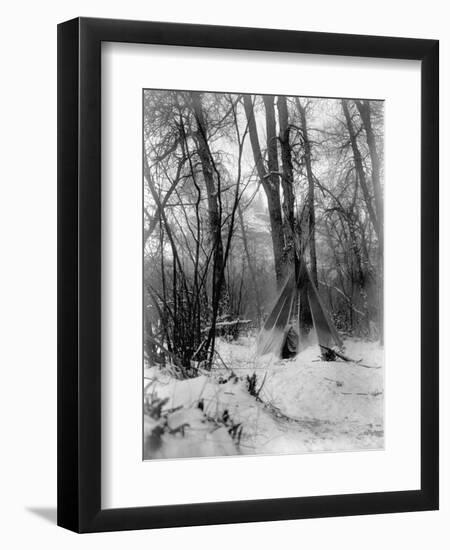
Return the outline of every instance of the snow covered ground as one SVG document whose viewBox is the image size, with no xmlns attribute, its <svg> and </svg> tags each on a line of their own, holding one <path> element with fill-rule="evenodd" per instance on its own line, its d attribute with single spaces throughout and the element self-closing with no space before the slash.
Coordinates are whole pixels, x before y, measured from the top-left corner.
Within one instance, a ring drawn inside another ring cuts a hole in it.
<svg viewBox="0 0 450 550">
<path fill-rule="evenodd" d="M 318 347 L 313 344 L 292 360 L 278 360 L 271 356 L 255 359 L 254 339 L 249 337 L 230 343 L 220 339 L 217 344 L 218 357 L 213 370 L 191 379 L 179 380 L 158 367 L 144 368 L 144 457 L 149 458 L 166 458 L 244 454 L 284 454 L 329 451 L 345 451 L 383 448 L 384 435 L 383 424 L 383 348 L 377 343 L 348 339 L 345 343 L 345 355 L 361 363 L 339 361 L 325 362 L 320 359 Z"/>
</svg>

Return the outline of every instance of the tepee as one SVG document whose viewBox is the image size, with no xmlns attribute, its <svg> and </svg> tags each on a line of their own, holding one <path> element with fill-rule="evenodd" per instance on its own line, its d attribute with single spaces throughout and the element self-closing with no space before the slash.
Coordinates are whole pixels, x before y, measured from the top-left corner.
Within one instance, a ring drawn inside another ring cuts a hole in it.
<svg viewBox="0 0 450 550">
<path fill-rule="evenodd" d="M 300 300 L 300 284 L 307 285 L 306 293 L 311 313 L 314 331 L 323 356 L 329 354 L 334 347 L 342 348 L 342 341 L 312 279 L 303 260 L 301 264 L 302 276 L 296 276 L 297 270 L 293 269 L 283 286 L 274 306 L 258 336 L 257 341 L 256 354 L 260 356 L 270 353 L 281 358 L 288 358 L 297 355 L 305 345 L 310 336 L 306 338 L 302 333 L 299 326 Z"/>
</svg>

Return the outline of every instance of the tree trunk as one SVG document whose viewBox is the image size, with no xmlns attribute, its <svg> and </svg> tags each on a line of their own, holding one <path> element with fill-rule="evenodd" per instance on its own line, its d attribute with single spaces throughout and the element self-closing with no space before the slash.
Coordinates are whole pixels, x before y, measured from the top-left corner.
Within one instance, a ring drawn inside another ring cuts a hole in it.
<svg viewBox="0 0 450 550">
<path fill-rule="evenodd" d="M 373 206 L 367 182 L 361 155 L 357 141 L 355 129 L 354 129 L 350 114 L 347 100 L 341 100 L 343 110 L 350 139 L 356 171 L 366 204 L 369 215 L 378 238 L 380 235 L 380 227 L 378 218 Z"/>
<path fill-rule="evenodd" d="M 308 227 L 309 229 L 308 242 L 310 254 L 311 269 L 310 269 L 312 278 L 317 289 L 318 287 L 317 256 L 316 249 L 315 226 L 315 194 L 314 177 L 312 169 L 311 154 L 311 144 L 309 138 L 306 117 L 306 108 L 302 106 L 298 98 L 295 98 L 300 115 L 305 151 L 305 161 L 308 184 L 308 218 L 309 222 Z"/>
<path fill-rule="evenodd" d="M 258 176 L 261 182 L 267 198 L 270 220 L 275 272 L 278 287 L 280 288 L 284 280 L 283 265 L 284 237 L 281 209 L 278 175 L 276 175 L 276 179 L 267 174 L 264 161 L 261 152 L 255 119 L 252 101 L 250 95 L 244 95 L 244 106 L 248 124 L 248 128 L 251 145 Z M 273 150 L 272 152 L 272 166 L 273 164 Z M 278 160 L 275 165 L 278 167 Z M 276 140 L 275 142 L 275 152 L 276 150 Z"/>
<path fill-rule="evenodd" d="M 295 224 L 293 179 L 292 152 L 290 142 L 290 134 L 289 117 L 286 99 L 284 96 L 279 96 L 277 101 L 280 131 L 279 136 L 283 171 L 282 176 L 283 198 L 283 208 L 285 219 L 285 251 L 284 255 L 286 264 L 295 266 L 296 279 L 299 283 L 300 293 L 299 325 L 303 334 L 308 334 L 312 327 L 312 319 L 308 297 L 309 278 L 306 271 L 306 266 L 303 252 L 306 244 L 300 223 Z M 295 254 L 295 233 L 297 233 L 297 237 L 300 244 L 299 254 Z"/>
<path fill-rule="evenodd" d="M 355 102 L 361 117 L 366 135 L 372 167 L 372 180 L 375 203 L 377 219 L 381 230 L 383 227 L 383 212 L 382 195 L 380 169 L 380 162 L 377 150 L 375 137 L 372 126 L 370 106 L 370 102 L 366 101 L 357 101 Z"/>
<path fill-rule="evenodd" d="M 282 178 L 281 178 L 283 193 L 283 201 L 282 205 L 284 216 L 285 248 L 284 253 L 284 262 L 292 266 L 295 255 L 294 235 L 295 229 L 293 178 L 292 154 L 290 142 L 290 131 L 288 113 L 286 98 L 283 96 L 279 96 L 277 102 L 280 129 L 279 136 L 282 164 Z"/>
<path fill-rule="evenodd" d="M 221 275 L 223 268 L 223 245 L 221 231 L 221 216 L 219 200 L 220 189 L 216 188 L 214 181 L 214 166 L 212 157 L 207 140 L 207 128 L 202 106 L 201 95 L 199 92 L 192 92 L 191 95 L 193 108 L 197 124 L 197 129 L 195 136 L 207 193 L 208 206 L 209 226 L 214 261 L 213 264 L 213 296 L 220 297 L 222 279 Z"/>
<path fill-rule="evenodd" d="M 378 308 L 380 340 L 382 344 L 384 340 L 384 292 L 383 288 L 384 284 L 384 218 L 380 170 L 380 160 L 377 150 L 375 137 L 372 125 L 370 107 L 370 102 L 366 101 L 354 101 L 357 107 L 361 117 L 366 135 L 371 161 L 372 171 L 372 180 L 376 211 L 379 226 L 378 239 L 378 261 L 379 265 L 378 282 Z"/>
</svg>

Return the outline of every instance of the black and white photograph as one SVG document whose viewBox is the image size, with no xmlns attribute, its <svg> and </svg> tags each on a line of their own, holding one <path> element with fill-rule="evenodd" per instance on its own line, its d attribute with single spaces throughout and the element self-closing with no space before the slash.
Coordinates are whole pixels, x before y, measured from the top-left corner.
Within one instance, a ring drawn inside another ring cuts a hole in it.
<svg viewBox="0 0 450 550">
<path fill-rule="evenodd" d="M 384 448 L 383 249 L 383 173 L 384 101 L 377 100 L 144 89 L 143 94 L 143 203 L 144 412 L 143 446 L 145 459 L 374 450 Z"/>
</svg>

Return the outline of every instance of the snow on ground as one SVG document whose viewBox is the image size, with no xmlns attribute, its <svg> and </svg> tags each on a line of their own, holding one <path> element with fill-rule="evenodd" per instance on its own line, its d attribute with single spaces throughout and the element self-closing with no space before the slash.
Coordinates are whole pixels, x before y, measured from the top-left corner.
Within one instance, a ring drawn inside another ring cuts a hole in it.
<svg viewBox="0 0 450 550">
<path fill-rule="evenodd" d="M 292 360 L 278 360 L 271 356 L 255 359 L 254 338 L 248 337 L 231 343 L 221 339 L 217 343 L 218 358 L 212 371 L 191 379 L 177 380 L 158 367 L 146 368 L 144 376 L 147 411 L 144 424 L 145 454 L 146 458 L 168 458 L 198 456 L 221 456 L 233 454 L 282 454 L 327 451 L 345 451 L 367 449 L 383 448 L 383 368 L 369 368 L 383 366 L 383 349 L 376 343 L 353 340 L 345 341 L 345 355 L 361 363 L 337 361 L 328 363 L 320 359 L 318 347 L 313 344 Z M 248 377 L 256 376 L 255 389 L 259 390 L 258 399 L 248 391 Z"/>
</svg>

